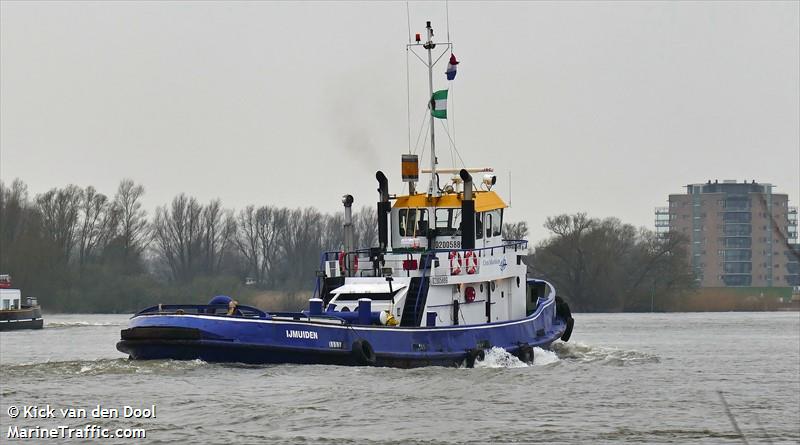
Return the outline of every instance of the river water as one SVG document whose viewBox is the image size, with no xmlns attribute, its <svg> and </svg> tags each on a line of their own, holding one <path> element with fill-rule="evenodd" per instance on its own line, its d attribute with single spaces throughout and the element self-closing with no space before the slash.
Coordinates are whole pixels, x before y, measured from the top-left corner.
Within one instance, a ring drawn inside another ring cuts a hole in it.
<svg viewBox="0 0 800 445">
<path fill-rule="evenodd" d="M 492 351 L 473 369 L 428 368 L 409 370 L 359 367 L 278 365 L 264 366 L 167 361 L 131 362 L 114 347 L 128 316 L 117 315 L 48 315 L 43 331 L 0 332 L 0 443 L 205 443 L 209 444 L 274 443 L 388 444 L 443 443 L 800 443 L 800 313 L 777 313 L 575 314 L 576 328 L 570 343 L 556 343 L 552 351 L 535 350 L 535 363 L 529 367 L 501 350 Z M 125 429 L 145 429 L 146 439 L 80 439 L 76 432 L 71 439 L 8 439 L 9 429 L 34 431 L 62 426 L 85 432 L 92 425 L 114 431 Z M 56 409 L 55 418 L 25 418 L 25 406 Z M 86 417 L 64 418 L 61 409 L 86 408 Z M 124 419 L 124 409 L 151 409 L 155 405 L 155 417 L 145 417 L 146 410 Z M 98 407 L 119 409 L 119 418 L 104 418 Z M 23 410 L 13 419 L 14 407 Z"/>
</svg>

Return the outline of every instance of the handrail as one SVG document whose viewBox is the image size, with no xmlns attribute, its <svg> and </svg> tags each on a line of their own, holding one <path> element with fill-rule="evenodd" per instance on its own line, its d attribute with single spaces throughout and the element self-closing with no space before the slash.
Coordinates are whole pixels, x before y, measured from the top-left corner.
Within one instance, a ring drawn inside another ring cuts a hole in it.
<svg viewBox="0 0 800 445">
<path fill-rule="evenodd" d="M 320 278 L 318 275 L 315 279 L 315 288 L 311 298 L 322 297 L 319 295 L 320 287 Z M 326 259 L 325 258 L 327 252 L 322 252 L 320 256 L 319 268 L 324 272 Z"/>
<path fill-rule="evenodd" d="M 480 251 L 515 247 L 513 248 L 519 248 L 526 247 L 529 242 L 528 240 L 519 240 L 503 239 L 503 244 L 495 246 L 484 247 L 469 249 L 433 249 L 421 250 L 418 252 L 413 252 L 423 254 L 433 252 L 448 252 L 457 251 L 461 252 L 472 251 Z M 336 255 L 333 259 L 338 260 L 338 256 L 342 251 L 326 251 L 322 253 L 323 260 L 321 262 L 322 265 L 326 260 L 330 260 L 330 255 Z M 370 250 L 369 248 L 361 248 L 350 252 L 346 252 L 346 254 L 368 254 Z M 409 252 L 402 252 L 403 254 L 407 254 Z"/>
<path fill-rule="evenodd" d="M 420 299 L 422 289 L 425 284 L 424 281 L 426 272 L 430 263 L 432 255 L 427 255 L 425 259 L 427 262 L 427 266 L 424 262 L 423 265 L 422 274 L 420 278 L 420 283 L 415 301 L 414 311 L 415 323 L 416 325 L 416 320 L 422 318 L 418 314 L 419 299 Z"/>
<path fill-rule="evenodd" d="M 177 312 L 179 310 L 183 311 L 190 310 L 197 311 L 191 315 L 204 315 L 227 316 L 227 312 L 229 308 L 228 304 L 216 304 L 212 305 L 204 304 L 160 304 L 145 308 L 136 313 L 134 316 L 150 314 L 151 313 L 162 313 L 166 311 L 173 311 Z M 232 316 L 245 317 L 269 318 L 269 314 L 261 310 L 254 307 L 243 305 L 237 305 L 236 308 L 241 314 Z M 219 309 L 225 311 L 225 314 L 217 314 L 215 311 Z M 214 312 L 208 312 L 209 309 L 214 309 Z"/>
</svg>

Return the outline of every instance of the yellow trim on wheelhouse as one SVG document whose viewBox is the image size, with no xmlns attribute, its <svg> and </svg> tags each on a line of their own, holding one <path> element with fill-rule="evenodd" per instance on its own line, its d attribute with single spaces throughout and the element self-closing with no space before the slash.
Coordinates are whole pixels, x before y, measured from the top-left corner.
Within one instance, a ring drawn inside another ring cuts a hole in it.
<svg viewBox="0 0 800 445">
<path fill-rule="evenodd" d="M 426 207 L 449 208 L 461 208 L 462 194 L 451 193 L 445 194 L 440 197 L 431 197 L 430 200 L 426 194 L 419 194 L 408 196 L 398 196 L 393 206 L 395 208 L 421 208 Z M 478 191 L 473 193 L 473 197 L 475 201 L 475 212 L 484 212 L 492 210 L 506 208 L 506 203 L 493 191 Z"/>
</svg>

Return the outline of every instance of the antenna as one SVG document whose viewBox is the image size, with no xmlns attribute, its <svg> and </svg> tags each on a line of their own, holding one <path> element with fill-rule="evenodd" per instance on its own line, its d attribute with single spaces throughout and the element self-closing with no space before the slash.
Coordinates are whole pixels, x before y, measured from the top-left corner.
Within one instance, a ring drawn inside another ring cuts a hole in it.
<svg viewBox="0 0 800 445">
<path fill-rule="evenodd" d="M 512 197 L 512 174 L 511 170 L 509 170 L 508 175 L 508 193 L 509 199 L 508 206 L 511 207 Z"/>
<path fill-rule="evenodd" d="M 411 32 L 410 19 L 409 2 L 407 0 L 406 2 L 407 18 L 408 34 L 409 44 L 413 43 L 412 42 L 412 36 Z"/>
<path fill-rule="evenodd" d="M 447 37 L 447 41 L 450 42 L 450 38 L 449 19 L 449 9 L 448 2 L 449 1 L 445 0 L 446 12 L 446 21 Z M 452 52 L 452 44 L 451 46 L 451 54 Z"/>
</svg>

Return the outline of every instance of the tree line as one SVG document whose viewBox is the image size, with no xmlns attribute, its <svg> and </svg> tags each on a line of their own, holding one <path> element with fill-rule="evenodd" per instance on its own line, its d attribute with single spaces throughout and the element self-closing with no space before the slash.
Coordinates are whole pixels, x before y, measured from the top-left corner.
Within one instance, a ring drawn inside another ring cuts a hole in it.
<svg viewBox="0 0 800 445">
<path fill-rule="evenodd" d="M 670 311 L 681 310 L 682 299 L 696 286 L 687 258 L 688 238 L 676 232 L 658 234 L 650 230 L 626 224 L 615 218 L 598 219 L 588 217 L 584 212 L 571 215 L 565 214 L 547 218 L 544 225 L 550 233 L 549 237 L 537 245 L 533 253 L 527 257 L 526 262 L 532 275 L 544 277 L 555 285 L 559 294 L 569 302 L 573 310 L 587 312 L 612 311 Z"/>
<path fill-rule="evenodd" d="M 295 209 L 251 205 L 237 212 L 223 207 L 219 199 L 202 204 L 195 198 L 182 193 L 156 209 L 152 217 L 142 206 L 144 187 L 128 179 L 122 180 L 112 197 L 101 193 L 91 186 L 84 188 L 70 185 L 30 197 L 25 183 L 17 179 L 8 186 L 0 182 L 0 271 L 11 274 L 15 285 L 27 295 L 39 296 L 49 311 L 123 312 L 162 302 L 200 302 L 214 294 L 222 293 L 246 297 L 267 289 L 293 293 L 313 288 L 321 252 L 342 249 L 344 213 L 324 214 L 313 208 Z M 376 245 L 377 239 L 375 208 L 363 207 L 353 215 L 356 245 Z"/>
<path fill-rule="evenodd" d="M 83 188 L 71 185 L 32 196 L 19 178 L 7 186 L 0 181 L 0 273 L 11 273 L 15 285 L 27 295 L 39 296 L 47 310 L 71 312 L 130 312 L 152 304 L 172 302 L 198 303 L 215 294 L 231 294 L 243 301 L 267 289 L 301 296 L 298 301 L 305 300 L 314 283 L 322 252 L 342 249 L 344 213 L 324 214 L 311 207 L 294 209 L 251 205 L 237 211 L 225 208 L 219 199 L 203 204 L 195 198 L 182 193 L 150 214 L 143 208 L 144 187 L 129 179 L 122 180 L 113 195 L 105 195 L 91 186 Z M 675 309 L 694 283 L 686 259 L 686 239 L 674 234 L 659 236 L 647 229 L 637 229 L 614 218 L 598 220 L 581 213 L 548 218 L 545 226 L 552 235 L 535 246 L 525 260 L 531 274 L 550 280 L 577 311 L 630 311 Z M 353 214 L 356 246 L 366 247 L 378 244 L 375 207 L 363 207 Z M 506 239 L 523 239 L 529 234 L 526 222 L 503 225 Z"/>
</svg>

